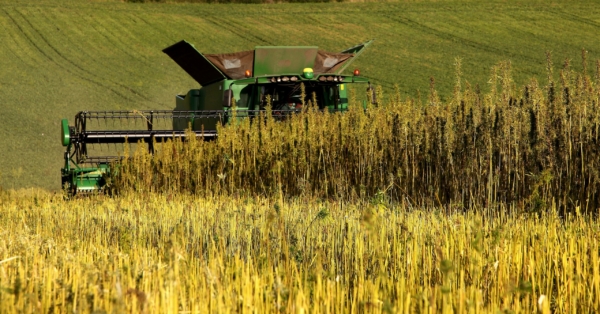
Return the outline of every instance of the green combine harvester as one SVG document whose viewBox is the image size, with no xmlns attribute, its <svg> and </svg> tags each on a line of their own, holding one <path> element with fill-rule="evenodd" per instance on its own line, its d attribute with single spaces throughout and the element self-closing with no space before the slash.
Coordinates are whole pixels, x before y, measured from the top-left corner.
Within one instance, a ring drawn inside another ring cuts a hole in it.
<svg viewBox="0 0 600 314">
<path fill-rule="evenodd" d="M 187 41 L 181 41 L 163 50 L 170 57 L 193 78 L 200 84 L 201 88 L 189 90 L 186 95 L 177 95 L 175 110 L 119 111 L 83 111 L 76 114 L 74 126 L 69 126 L 68 119 L 63 119 L 61 125 L 61 142 L 66 148 L 64 155 L 64 166 L 61 170 L 63 188 L 71 194 L 95 192 L 104 189 L 110 170 L 110 163 L 123 158 L 109 149 L 94 156 L 87 151 L 95 144 L 120 144 L 135 143 L 148 146 L 149 151 L 153 153 L 155 143 L 178 138 L 183 139 L 191 135 L 208 140 L 216 138 L 217 124 L 228 124 L 235 110 L 236 119 L 252 118 L 257 116 L 270 104 L 273 115 L 284 116 L 301 111 L 303 105 L 314 99 L 319 109 L 332 112 L 348 110 L 347 84 L 364 83 L 373 91 L 368 79 L 361 76 L 356 68 L 350 76 L 341 74 L 359 54 L 370 44 L 372 40 L 337 53 L 325 52 L 314 46 L 258 46 L 253 50 L 221 54 L 201 54 Z M 168 121 L 168 125 L 161 125 L 160 121 Z M 374 91 L 370 101 L 375 102 Z M 303 89 L 306 99 L 301 99 Z M 96 129 L 102 124 L 105 129 Z"/>
</svg>

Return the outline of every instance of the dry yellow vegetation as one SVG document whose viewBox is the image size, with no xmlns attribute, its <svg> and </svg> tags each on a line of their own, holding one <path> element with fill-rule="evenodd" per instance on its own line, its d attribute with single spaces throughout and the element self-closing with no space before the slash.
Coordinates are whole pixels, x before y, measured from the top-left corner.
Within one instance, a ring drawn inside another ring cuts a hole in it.
<svg viewBox="0 0 600 314">
<path fill-rule="evenodd" d="M 375 198 L 368 202 L 347 203 L 312 199 L 281 200 L 258 197 L 201 197 L 185 195 L 134 194 L 113 198 L 102 196 L 63 201 L 62 196 L 43 192 L 5 191 L 0 194 L 0 307 L 3 313 L 41 312 L 46 313 L 260 313 L 272 312 L 293 313 L 469 313 L 526 312 L 591 313 L 600 309 L 600 226 L 597 221 L 576 213 L 561 218 L 554 209 L 539 215 L 517 215 L 502 207 L 471 212 L 440 212 L 435 209 L 414 209 Z"/>
<path fill-rule="evenodd" d="M 3 313 L 37 312 L 72 313 L 493 313 L 588 313 L 600 311 L 600 224 L 598 219 L 600 175 L 598 171 L 600 111 L 600 61 L 593 75 L 589 75 L 584 53 L 582 73 L 572 71 L 567 61 L 555 81 L 550 63 L 545 87 L 534 80 L 518 89 L 512 81 L 510 64 L 506 62 L 493 69 L 490 92 L 485 94 L 462 81 L 458 59 L 456 86 L 452 99 L 444 102 L 437 97 L 433 80 L 428 100 L 402 100 L 397 94 L 386 98 L 379 90 L 378 103 L 363 109 L 355 94 L 349 112 L 330 114 L 311 109 L 286 119 L 269 113 L 253 120 L 239 119 L 222 128 L 216 141 L 169 142 L 161 145 L 153 157 L 144 148 L 130 153 L 107 179 L 113 195 L 93 195 L 65 200 L 64 195 L 40 191 L 0 191 L 0 308 Z"/>
<path fill-rule="evenodd" d="M 456 82 L 453 97 L 447 101 L 440 101 L 433 82 L 427 99 L 402 99 L 399 93 L 377 96 L 378 103 L 362 109 L 363 89 L 350 98 L 349 112 L 332 114 L 309 109 L 280 123 L 277 116 L 268 114 L 250 121 L 246 118 L 220 129 L 218 139 L 212 142 L 194 141 L 184 144 L 180 142 L 164 144 L 153 157 L 140 144 L 140 150 L 127 153 L 131 158 L 121 165 L 111 185 L 117 190 L 199 193 L 205 195 L 230 194 L 312 196 L 347 200 L 368 198 L 382 192 L 396 201 L 409 204 L 466 209 L 488 207 L 498 203 L 517 205 L 521 211 L 544 212 L 554 205 L 563 213 L 580 206 L 584 213 L 596 214 L 600 204 L 600 166 L 600 61 L 596 62 L 594 71 L 589 71 L 583 51 L 584 72 L 572 71 L 568 59 L 558 75 L 554 75 L 549 61 L 547 83 L 541 84 L 535 80 L 520 88 L 513 83 L 511 62 L 503 62 L 494 68 L 489 82 L 490 92 L 484 93 L 476 86 L 471 86 L 462 79 L 460 60 L 456 60 Z"/>
</svg>

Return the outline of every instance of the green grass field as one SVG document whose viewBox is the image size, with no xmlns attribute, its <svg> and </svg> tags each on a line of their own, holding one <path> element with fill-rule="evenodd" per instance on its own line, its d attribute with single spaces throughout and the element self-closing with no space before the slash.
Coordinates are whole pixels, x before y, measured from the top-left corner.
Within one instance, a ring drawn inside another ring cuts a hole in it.
<svg viewBox="0 0 600 314">
<path fill-rule="evenodd" d="M 455 81 L 454 58 L 462 58 L 463 79 L 486 90 L 491 67 L 502 60 L 510 60 L 513 64 L 515 83 L 520 86 L 533 76 L 545 82 L 546 72 L 546 51 L 552 51 L 552 60 L 558 70 L 566 57 L 572 59 L 573 69 L 581 68 L 581 50 L 585 47 L 591 60 L 600 59 L 600 43 L 597 39 L 600 28 L 600 7 L 593 1 L 455 1 L 415 1 L 380 3 L 289 4 L 255 5 L 155 4 L 129 4 L 118 1 L 0 1 L 0 134 L 0 187 L 7 188 L 35 186 L 50 189 L 59 189 L 62 150 L 58 138 L 60 119 L 73 117 L 80 110 L 137 109 L 170 109 L 174 107 L 174 95 L 195 87 L 196 83 L 160 50 L 183 38 L 191 42 L 202 52 L 213 53 L 251 49 L 257 45 L 317 45 L 326 50 L 337 51 L 372 38 L 377 41 L 353 64 L 387 92 L 397 85 L 402 95 L 408 97 L 427 96 L 430 77 L 434 77 L 442 99 L 450 95 Z"/>
</svg>

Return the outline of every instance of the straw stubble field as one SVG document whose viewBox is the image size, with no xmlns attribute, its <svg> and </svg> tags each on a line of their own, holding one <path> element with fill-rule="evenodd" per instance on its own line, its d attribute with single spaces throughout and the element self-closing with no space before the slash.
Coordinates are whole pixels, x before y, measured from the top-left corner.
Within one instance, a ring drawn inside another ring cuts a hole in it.
<svg viewBox="0 0 600 314">
<path fill-rule="evenodd" d="M 600 308 L 599 224 L 578 213 L 561 218 L 553 208 L 539 215 L 514 215 L 502 207 L 486 211 L 445 213 L 435 210 L 412 210 L 404 205 L 391 205 L 384 202 L 350 202 L 303 199 L 284 201 L 259 197 L 201 197 L 181 195 L 140 194 L 115 198 L 97 197 L 64 202 L 61 197 L 35 191 L 28 195 L 3 192 L 2 202 L 0 254 L 6 258 L 0 263 L 0 305 L 5 313 L 21 312 L 86 313 L 260 313 L 271 312 L 294 313 L 447 313 L 594 312 Z"/>
<path fill-rule="evenodd" d="M 35 190 L 3 191 L 0 195 L 0 256 L 0 306 L 4 312 L 155 313 L 333 313 L 447 313 L 594 312 L 600 310 L 600 226 L 597 219 L 597 144 L 600 62 L 593 74 L 572 71 L 568 64 L 544 86 L 535 81 L 517 89 L 511 80 L 509 63 L 501 63 L 494 71 L 498 87 L 484 95 L 461 83 L 459 62 L 453 100 L 444 103 L 432 92 L 426 104 L 403 102 L 397 97 L 362 110 L 352 95 L 354 109 L 344 114 L 325 114 L 311 109 L 279 123 L 269 114 L 251 124 L 246 120 L 226 126 L 215 142 L 164 143 L 153 157 L 144 150 L 132 151 L 110 183 L 114 196 L 100 195 L 65 200 L 64 195 Z"/>
</svg>

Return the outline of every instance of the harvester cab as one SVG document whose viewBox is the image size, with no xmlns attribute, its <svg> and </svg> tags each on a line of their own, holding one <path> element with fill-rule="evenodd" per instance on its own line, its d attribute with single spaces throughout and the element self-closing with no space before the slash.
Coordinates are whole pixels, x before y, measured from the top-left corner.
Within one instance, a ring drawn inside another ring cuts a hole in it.
<svg viewBox="0 0 600 314">
<path fill-rule="evenodd" d="M 149 151 L 153 153 L 155 143 L 176 138 L 184 139 L 190 135 L 207 139 L 215 139 L 218 124 L 229 123 L 234 111 L 237 119 L 256 117 L 270 105 L 273 114 L 284 116 L 300 111 L 303 106 L 311 105 L 331 112 L 348 110 L 347 84 L 366 83 L 372 91 L 368 78 L 360 76 L 358 69 L 349 75 L 341 74 L 372 42 L 372 40 L 335 53 L 320 50 L 315 46 L 259 46 L 252 50 L 221 54 L 201 54 L 187 41 L 182 41 L 162 50 L 199 84 L 201 88 L 189 90 L 185 95 L 177 95 L 175 110 L 131 111 L 81 111 L 75 117 L 75 126 L 69 126 L 66 118 L 61 121 L 61 142 L 65 147 L 64 166 L 61 170 L 63 187 L 71 194 L 97 191 L 104 188 L 110 171 L 109 163 L 122 158 L 120 153 L 110 151 L 94 156 L 87 150 L 94 144 L 117 144 L 136 143 L 148 146 Z M 106 130 L 106 126 L 113 128 L 120 125 L 118 129 Z M 375 102 L 374 93 L 370 101 Z M 105 128 L 97 128 L 101 123 Z"/>
<path fill-rule="evenodd" d="M 201 85 L 201 89 L 192 89 L 185 95 L 177 95 L 175 111 L 232 111 L 234 106 L 238 117 L 251 116 L 264 109 L 269 104 L 274 111 L 299 110 L 303 104 L 312 104 L 331 111 L 346 110 L 348 104 L 346 84 L 357 83 L 369 83 L 368 79 L 359 76 L 360 72 L 356 71 L 351 75 L 340 74 L 372 41 L 366 42 L 338 53 L 325 52 L 313 46 L 277 47 L 258 46 L 253 50 L 222 54 L 202 54 L 186 41 L 181 41 L 163 50 L 169 56 L 184 70 Z M 193 130 L 214 130 L 216 123 L 223 122 L 216 119 L 194 119 L 190 121 L 174 121 L 173 127 L 177 130 L 185 129 L 190 122 Z"/>
</svg>

